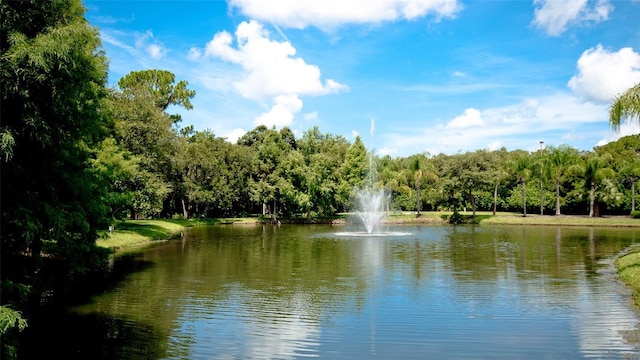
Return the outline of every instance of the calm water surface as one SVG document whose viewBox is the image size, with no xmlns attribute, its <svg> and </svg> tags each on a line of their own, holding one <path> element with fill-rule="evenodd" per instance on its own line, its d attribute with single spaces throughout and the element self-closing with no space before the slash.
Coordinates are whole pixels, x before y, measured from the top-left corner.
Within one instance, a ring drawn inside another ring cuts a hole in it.
<svg viewBox="0 0 640 360">
<path fill-rule="evenodd" d="M 629 291 L 616 280 L 610 258 L 640 237 L 639 230 L 538 227 L 389 227 L 399 235 L 382 237 L 352 237 L 335 234 L 359 229 L 346 227 L 281 225 L 277 226 L 214 226 L 192 229 L 182 238 L 137 254 L 118 258 L 114 265 L 114 274 L 126 273 L 106 292 L 75 308 L 62 320 L 76 331 L 55 336 L 56 346 L 46 354 L 71 358 L 148 359 L 293 359 L 311 357 L 334 359 L 374 358 L 387 359 L 439 359 L 443 358 L 528 359 L 639 358 L 638 315 L 632 307 Z"/>
</svg>

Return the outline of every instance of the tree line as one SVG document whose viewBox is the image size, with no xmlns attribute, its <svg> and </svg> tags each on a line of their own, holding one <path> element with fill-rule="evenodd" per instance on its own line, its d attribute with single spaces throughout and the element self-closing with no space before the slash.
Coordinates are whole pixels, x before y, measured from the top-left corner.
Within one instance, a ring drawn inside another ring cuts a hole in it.
<svg viewBox="0 0 640 360">
<path fill-rule="evenodd" d="M 597 216 L 603 213 L 627 214 L 635 209 L 635 184 L 640 173 L 640 137 L 635 135 L 589 151 L 582 151 L 566 145 L 551 146 L 534 151 L 481 150 L 450 155 L 421 153 L 406 157 L 374 156 L 357 136 L 353 142 L 341 136 L 321 132 L 318 127 L 311 128 L 298 137 L 287 127 L 280 129 L 259 126 L 245 134 L 234 145 L 208 130 L 195 131 L 192 126 L 180 127 L 180 116 L 166 113 L 171 104 L 191 109 L 190 100 L 195 94 L 185 81 L 175 82 L 174 75 L 166 70 L 148 70 L 129 73 L 118 82 L 118 89 L 111 89 L 106 97 L 106 109 L 113 126 L 107 136 L 93 149 L 92 166 L 106 188 L 104 204 L 109 208 L 109 219 L 171 217 L 217 217 L 267 215 L 275 222 L 281 217 L 310 220 L 352 210 L 357 189 L 367 186 L 384 191 L 386 211 L 439 211 L 480 210 L 534 212 L 559 215 L 564 212 Z"/>
<path fill-rule="evenodd" d="M 542 214 L 627 214 L 635 209 L 635 185 L 640 174 L 640 137 L 636 134 L 586 152 L 566 145 L 551 146 L 534 151 L 481 150 L 450 155 L 415 154 L 407 157 L 375 156 L 367 149 L 359 136 L 352 142 L 341 136 L 321 132 L 318 127 L 311 128 L 298 137 L 287 127 L 280 129 L 259 126 L 245 134 L 233 145 L 209 130 L 195 131 L 192 126 L 180 127 L 180 117 L 166 113 L 167 105 L 180 105 L 191 109 L 189 99 L 196 95 L 183 80 L 175 84 L 174 75 L 164 69 L 131 72 L 119 81 L 119 89 L 111 89 L 107 97 L 109 113 L 114 125 L 110 134 L 94 150 L 93 165 L 107 187 L 105 202 L 111 219 L 169 217 L 215 217 L 269 215 L 275 222 L 281 217 L 308 220 L 330 216 L 353 209 L 357 189 L 366 186 L 383 191 L 386 211 L 439 211 L 480 210 L 534 212 Z"/>
<path fill-rule="evenodd" d="M 0 70 L 2 97 L 0 133 L 1 195 L 1 282 L 0 331 L 3 358 L 17 357 L 19 333 L 27 326 L 28 312 L 39 305 L 54 281 L 79 277 L 105 265 L 106 251 L 95 246 L 95 240 L 114 220 L 165 217 L 217 217 L 263 215 L 276 222 L 282 217 L 310 221 L 352 210 L 356 189 L 367 186 L 384 191 L 385 211 L 420 211 L 501 210 L 551 214 L 576 213 L 597 216 L 603 213 L 627 213 L 635 210 L 635 188 L 640 172 L 640 136 L 631 136 L 587 152 L 564 145 L 533 151 L 482 150 L 451 155 L 416 154 L 406 157 L 374 156 L 358 136 L 353 141 L 312 128 L 297 137 L 291 129 L 257 126 L 233 144 L 209 131 L 183 125 L 180 115 L 172 113 L 177 106 L 190 110 L 195 93 L 187 83 L 165 70 L 134 71 L 120 79 L 116 88 L 107 87 L 108 61 L 100 43 L 98 30 L 87 22 L 81 0 L 18 0 L 0 2 Z M 637 117 L 637 95 L 618 98 L 612 107 L 611 124 L 619 127 L 620 119 Z M 638 85 L 629 91 L 637 94 Z"/>
</svg>

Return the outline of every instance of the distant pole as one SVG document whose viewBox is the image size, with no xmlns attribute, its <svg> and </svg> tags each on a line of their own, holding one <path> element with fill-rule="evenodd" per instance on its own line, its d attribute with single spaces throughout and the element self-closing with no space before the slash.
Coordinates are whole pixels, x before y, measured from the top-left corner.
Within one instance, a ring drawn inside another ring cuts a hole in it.
<svg viewBox="0 0 640 360">
<path fill-rule="evenodd" d="M 540 215 L 543 215 L 544 211 L 543 200 L 544 199 L 543 194 L 543 174 L 542 161 L 543 147 L 544 141 L 541 140 L 539 143 L 540 143 L 540 190 Z"/>
</svg>

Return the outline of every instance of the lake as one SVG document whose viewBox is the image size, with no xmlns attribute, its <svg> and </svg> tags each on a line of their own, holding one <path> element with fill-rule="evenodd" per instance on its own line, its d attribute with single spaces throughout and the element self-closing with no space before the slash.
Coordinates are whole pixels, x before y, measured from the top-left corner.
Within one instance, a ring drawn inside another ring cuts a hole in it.
<svg viewBox="0 0 640 360">
<path fill-rule="evenodd" d="M 630 291 L 617 280 L 612 262 L 615 255 L 640 238 L 640 230 L 623 228 L 532 227 L 520 226 L 391 226 L 388 236 L 350 236 L 357 227 L 320 225 L 288 225 L 274 226 L 217 225 L 189 229 L 183 238 L 114 259 L 103 292 L 57 316 L 41 331 L 42 346 L 29 350 L 32 358 L 151 359 L 294 359 L 307 358 L 342 359 L 367 358 L 390 359 L 588 359 L 624 359 L 640 357 L 639 316 L 631 301 Z"/>
</svg>

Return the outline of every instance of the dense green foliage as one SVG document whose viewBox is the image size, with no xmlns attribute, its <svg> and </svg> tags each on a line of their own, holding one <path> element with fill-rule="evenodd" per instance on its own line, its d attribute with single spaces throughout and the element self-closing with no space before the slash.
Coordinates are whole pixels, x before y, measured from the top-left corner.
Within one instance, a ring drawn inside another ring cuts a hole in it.
<svg viewBox="0 0 640 360">
<path fill-rule="evenodd" d="M 531 153 L 523 150 L 476 151 L 451 155 L 416 154 L 406 157 L 372 156 L 358 136 L 352 143 L 344 137 L 321 132 L 316 126 L 297 138 L 290 128 L 277 129 L 260 126 L 248 132 L 234 144 L 208 130 L 197 131 L 191 126 L 181 126 L 182 117 L 167 112 L 174 106 L 192 109 L 191 99 L 196 95 L 186 81 L 177 81 L 169 70 L 134 71 L 120 80 L 117 88 L 106 89 L 107 60 L 102 52 L 97 30 L 87 23 L 80 0 L 25 1 L 1 1 L 0 66 L 2 97 L 0 137 L 2 236 L 2 303 L 0 321 L 4 357 L 12 357 L 16 353 L 15 336 L 26 327 L 30 302 L 38 303 L 47 286 L 44 281 L 47 276 L 71 278 L 100 266 L 104 256 L 95 247 L 98 232 L 114 220 L 126 218 L 182 218 L 257 215 L 270 216 L 273 222 L 285 217 L 307 221 L 351 210 L 356 188 L 367 185 L 384 191 L 386 211 L 454 211 L 453 223 L 463 209 L 521 211 L 525 216 L 529 206 L 576 214 L 628 213 L 635 210 L 635 186 L 640 174 L 640 136 L 631 136 L 585 153 L 564 145 Z M 56 275 L 47 275 L 52 263 Z"/>
<path fill-rule="evenodd" d="M 109 196 L 113 217 L 124 218 L 244 216 L 250 214 L 269 216 L 274 222 L 283 217 L 311 220 L 315 217 L 329 216 L 352 209 L 356 189 L 363 186 L 373 186 L 385 192 L 385 208 L 390 212 L 394 210 L 410 211 L 465 210 L 520 211 L 525 215 L 535 209 L 548 214 L 581 214 L 595 216 L 606 214 L 627 214 L 635 208 L 635 185 L 640 175 L 640 160 L 635 153 L 640 147 L 640 136 L 633 135 L 587 152 L 563 145 L 532 152 L 502 149 L 494 151 L 481 150 L 451 155 L 418 154 L 400 158 L 371 156 L 359 137 L 352 142 L 340 136 L 322 133 L 317 127 L 310 129 L 297 138 L 289 128 L 278 129 L 261 126 L 249 131 L 234 145 L 207 130 L 195 131 L 190 127 L 180 129 L 169 121 L 170 116 L 161 112 L 155 115 L 166 118 L 152 134 L 165 134 L 153 140 L 140 135 L 138 140 L 148 145 L 134 147 L 132 132 L 115 132 L 114 138 L 103 142 L 99 148 L 96 164 L 111 182 Z M 153 141 L 162 142 L 163 146 L 155 146 Z M 114 123 L 122 121 L 115 116 Z"/>
<path fill-rule="evenodd" d="M 13 357 L 16 351 L 13 331 L 25 328 L 21 315 L 31 302 L 37 303 L 47 285 L 41 280 L 50 275 L 44 256 L 66 275 L 86 272 L 100 263 L 95 241 L 98 229 L 106 224 L 103 202 L 104 188 L 95 170 L 90 165 L 91 150 L 101 141 L 108 125 L 103 109 L 107 76 L 107 60 L 100 50 L 99 32 L 85 21 L 83 5 L 78 0 L 30 1 L 0 2 L 1 21 L 0 44 L 1 51 L 0 68 L 2 105 L 1 110 L 1 163 L 2 193 L 1 206 L 2 306 L 3 321 L 14 318 L 15 328 L 1 326 L 2 358 Z"/>
</svg>

